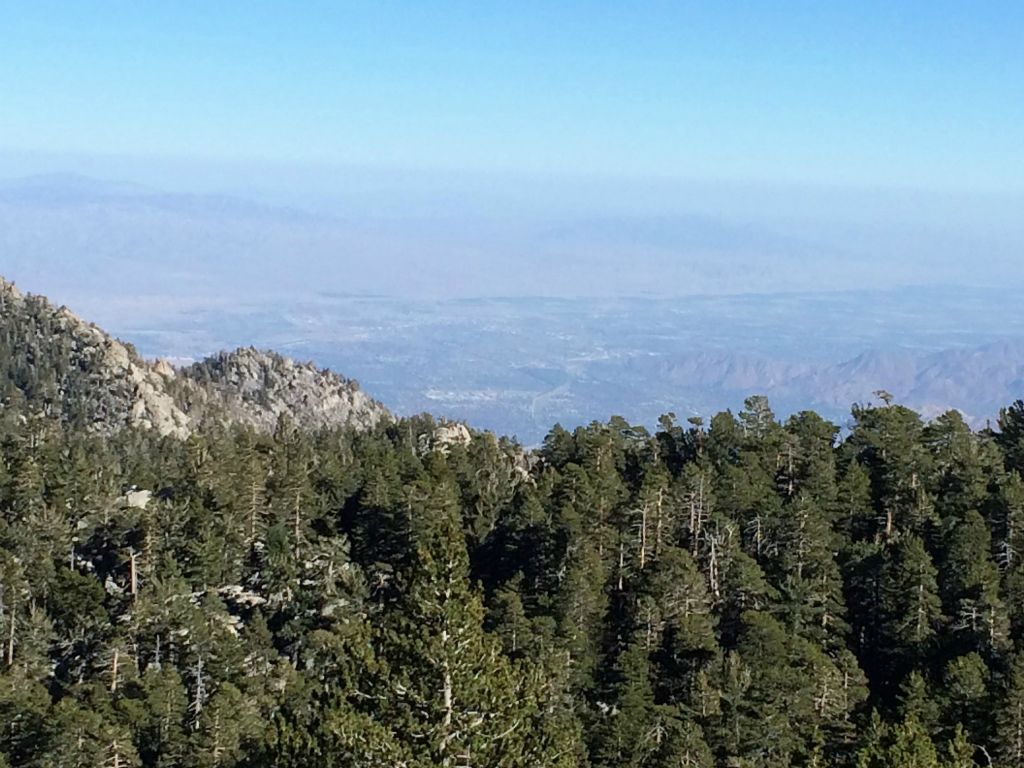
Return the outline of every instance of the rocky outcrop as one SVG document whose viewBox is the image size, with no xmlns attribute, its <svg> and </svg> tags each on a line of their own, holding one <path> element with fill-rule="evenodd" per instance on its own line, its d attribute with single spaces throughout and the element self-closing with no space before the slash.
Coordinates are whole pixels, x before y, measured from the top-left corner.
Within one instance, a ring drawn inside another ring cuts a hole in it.
<svg viewBox="0 0 1024 768">
<path fill-rule="evenodd" d="M 246 423 L 263 430 L 272 430 L 283 415 L 304 427 L 314 429 L 338 425 L 371 428 L 388 414 L 384 407 L 365 394 L 355 382 L 309 363 L 300 363 L 276 354 L 248 348 L 216 355 L 181 371 L 179 377 L 193 386 L 185 388 L 184 407 L 193 420 L 200 420 L 211 414 L 226 414 L 230 421 Z"/>
<path fill-rule="evenodd" d="M 220 354 L 180 370 L 163 360 L 151 362 L 142 358 L 131 346 L 115 339 L 63 307 L 56 308 L 41 297 L 22 294 L 14 285 L 0 278 L 0 365 L 5 375 L 6 400 L 16 394 L 50 413 L 59 408 L 63 418 L 99 432 L 110 432 L 126 426 L 150 429 L 167 436 L 183 438 L 204 422 L 238 423 L 270 432 L 284 415 L 304 429 L 340 426 L 368 429 L 389 416 L 385 408 L 365 394 L 354 381 L 307 363 L 298 363 L 276 354 L 249 349 Z"/>
<path fill-rule="evenodd" d="M 451 447 L 457 445 L 466 446 L 472 441 L 472 435 L 468 427 L 462 423 L 443 420 L 435 428 L 432 437 L 432 449 L 446 452 Z"/>
</svg>

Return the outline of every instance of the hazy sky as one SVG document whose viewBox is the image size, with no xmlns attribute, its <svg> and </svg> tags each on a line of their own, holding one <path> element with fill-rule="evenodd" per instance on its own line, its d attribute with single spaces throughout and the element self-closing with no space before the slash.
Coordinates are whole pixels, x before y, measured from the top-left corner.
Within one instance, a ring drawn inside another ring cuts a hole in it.
<svg viewBox="0 0 1024 768">
<path fill-rule="evenodd" d="M 1024 3 L 1014 0 L 977 3 L 930 0 L 831 2 L 393 2 L 121 1 L 36 0 L 0 3 L 0 149 L 8 158 L 109 155 L 291 164 L 331 163 L 447 171 L 542 173 L 811 184 L 899 186 L 994 193 L 1021 192 L 1024 182 Z"/>
</svg>

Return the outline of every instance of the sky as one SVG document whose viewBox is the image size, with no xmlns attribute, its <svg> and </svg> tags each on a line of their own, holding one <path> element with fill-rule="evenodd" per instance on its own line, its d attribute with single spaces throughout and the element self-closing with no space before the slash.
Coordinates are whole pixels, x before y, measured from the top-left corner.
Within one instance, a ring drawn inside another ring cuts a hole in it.
<svg viewBox="0 0 1024 768">
<path fill-rule="evenodd" d="M 176 160 L 248 167 L 314 167 L 334 164 L 415 172 L 709 181 L 733 184 L 781 184 L 868 188 L 903 188 L 997 196 L 1024 193 L 1024 3 L 1008 0 L 973 3 L 932 0 L 833 2 L 449 2 L 294 2 L 163 0 L 37 0 L 0 4 L 0 176 L 105 157 L 173 164 Z"/>
</svg>

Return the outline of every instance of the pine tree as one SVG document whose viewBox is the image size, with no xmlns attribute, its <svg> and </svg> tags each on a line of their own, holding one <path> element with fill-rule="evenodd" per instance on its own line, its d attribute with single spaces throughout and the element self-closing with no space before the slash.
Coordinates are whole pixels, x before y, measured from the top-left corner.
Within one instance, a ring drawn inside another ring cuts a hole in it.
<svg viewBox="0 0 1024 768">
<path fill-rule="evenodd" d="M 961 519 L 968 510 L 980 508 L 986 499 L 988 482 L 993 470 L 991 457 L 957 411 L 950 411 L 941 415 L 926 426 L 922 434 L 922 443 L 931 455 L 930 468 L 931 478 L 929 482 L 937 513 L 943 519 Z"/>
<path fill-rule="evenodd" d="M 242 693 L 230 683 L 223 683 L 212 696 L 198 719 L 192 752 L 196 765 L 205 768 L 221 768 L 238 765 L 246 756 L 256 752 L 254 745 L 261 733 L 261 727 L 253 702 L 246 700 Z"/>
<path fill-rule="evenodd" d="M 951 660 L 944 669 L 942 680 L 942 690 L 944 709 L 944 720 L 949 738 L 953 738 L 961 728 L 974 743 L 986 743 L 988 734 L 988 715 L 990 711 L 987 684 L 991 674 L 982 657 L 975 652 Z"/>
<path fill-rule="evenodd" d="M 538 705 L 537 691 L 524 687 L 535 680 L 506 659 L 498 640 L 483 631 L 484 611 L 479 595 L 470 587 L 468 558 L 455 497 L 449 481 L 442 478 L 431 489 L 424 488 L 415 555 L 400 602 L 380 638 L 381 652 L 390 669 L 381 713 L 401 743 L 408 745 L 417 766 L 485 766 L 516 765 L 528 759 L 540 725 L 532 715 Z M 531 756 L 552 765 L 570 765 L 574 755 L 571 747 L 562 747 L 553 754 Z"/>
<path fill-rule="evenodd" d="M 738 655 L 728 657 L 723 694 L 723 741 L 728 754 L 755 766 L 782 766 L 795 762 L 819 760 L 830 727 L 844 719 L 855 704 L 844 691 L 844 674 L 813 644 L 788 634 L 779 623 L 764 613 L 749 612 L 742 617 L 744 625 L 737 648 Z"/>
<path fill-rule="evenodd" d="M 159 664 L 148 668 L 141 678 L 143 717 L 137 731 L 140 757 L 145 765 L 154 765 L 160 768 L 184 768 L 188 763 L 189 757 L 185 726 L 188 703 L 187 693 L 178 672 L 170 665 Z"/>
<path fill-rule="evenodd" d="M 902 722 L 890 725 L 882 724 L 876 717 L 857 756 L 857 768 L 938 768 L 940 762 L 934 745 L 920 724 L 912 718 L 908 718 Z"/>
<path fill-rule="evenodd" d="M 846 625 L 841 573 L 835 559 L 837 544 L 828 521 L 828 513 L 801 490 L 770 525 L 770 538 L 779 544 L 767 558 L 765 567 L 780 595 L 781 608 L 792 630 L 817 643 L 836 649 L 845 646 Z"/>
<path fill-rule="evenodd" d="M 80 705 L 72 699 L 65 699 L 56 706 L 53 714 L 54 734 L 49 747 L 38 763 L 46 768 L 93 768 L 100 766 L 115 768 L 135 768 L 142 764 L 127 730 L 105 717 L 94 708 Z"/>
<path fill-rule="evenodd" d="M 594 766 L 643 766 L 645 755 L 656 742 L 655 706 L 648 652 L 642 643 L 633 643 L 620 653 L 615 663 L 614 674 L 615 679 L 610 688 L 608 700 L 597 702 L 601 712 L 591 753 Z"/>
<path fill-rule="evenodd" d="M 917 722 L 929 733 L 936 733 L 938 729 L 941 715 L 941 703 L 938 697 L 923 675 L 915 669 L 905 679 L 901 685 L 898 697 L 898 712 L 903 719 L 913 718 Z"/>
<path fill-rule="evenodd" d="M 1008 407 L 1001 410 L 998 421 L 999 430 L 995 438 L 1003 453 L 1007 469 L 1015 471 L 1019 474 L 1024 474 L 1024 401 L 1018 400 Z"/>
<path fill-rule="evenodd" d="M 49 693 L 42 683 L 26 677 L 21 669 L 13 668 L 0 673 L 0 754 L 5 754 L 13 766 L 30 765 L 46 751 L 53 730 Z"/>
<path fill-rule="evenodd" d="M 922 540 L 913 534 L 907 534 L 885 549 L 879 581 L 880 600 L 877 621 L 877 649 L 885 660 L 884 674 L 890 681 L 898 681 L 912 668 L 925 662 L 933 650 L 944 621 L 941 598 L 938 593 L 937 572 Z"/>
<path fill-rule="evenodd" d="M 692 705 L 699 677 L 716 660 L 719 651 L 716 633 L 716 619 L 705 581 L 688 552 L 678 548 L 665 548 L 659 561 L 650 571 L 644 583 L 635 609 L 634 630 L 636 640 L 656 660 L 659 700 L 671 703 Z"/>
<path fill-rule="evenodd" d="M 875 535 L 889 539 L 898 532 L 913 532 L 923 536 L 934 519 L 934 512 L 924 484 L 930 470 L 929 457 L 920 443 L 923 427 L 919 415 L 902 406 L 888 405 L 884 407 L 855 407 L 853 413 L 856 422 L 852 434 L 843 446 L 843 453 L 866 467 L 871 481 L 873 504 L 878 522 Z"/>
<path fill-rule="evenodd" d="M 1024 766 L 1024 659 L 1018 654 L 1013 657 L 1005 687 L 998 706 L 994 708 L 995 732 L 994 744 L 999 762 L 1008 768 Z"/>
<path fill-rule="evenodd" d="M 968 739 L 966 734 L 962 728 L 957 727 L 953 737 L 946 745 L 945 754 L 942 764 L 943 768 L 974 768 L 976 764 L 974 757 L 975 749 Z"/>
<path fill-rule="evenodd" d="M 998 571 L 991 559 L 991 537 L 983 518 L 971 509 L 949 534 L 946 549 L 946 562 L 943 571 L 943 600 L 950 619 L 950 633 L 957 648 L 965 652 L 976 650 L 990 654 L 999 653 L 1005 646 L 1008 636 L 1008 620 L 999 593 Z"/>
</svg>

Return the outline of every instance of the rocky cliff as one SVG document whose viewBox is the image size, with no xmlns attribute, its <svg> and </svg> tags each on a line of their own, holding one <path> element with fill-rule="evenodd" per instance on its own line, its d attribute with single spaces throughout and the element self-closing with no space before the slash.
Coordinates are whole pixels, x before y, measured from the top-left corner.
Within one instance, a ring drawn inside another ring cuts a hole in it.
<svg viewBox="0 0 1024 768">
<path fill-rule="evenodd" d="M 246 424 L 269 432 L 283 414 L 305 429 L 339 425 L 367 429 L 389 416 L 387 409 L 364 393 L 355 382 L 307 363 L 298 363 L 276 354 L 247 349 L 222 353 L 185 368 L 174 368 L 165 361 L 146 361 L 128 344 L 119 341 L 62 307 L 56 307 L 42 297 L 23 294 L 11 283 L 0 278 L 0 364 L 3 407 L 9 406 L 15 399 L 28 400 L 38 411 L 105 433 L 130 425 L 153 429 L 163 435 L 185 437 L 202 421 Z"/>
</svg>

